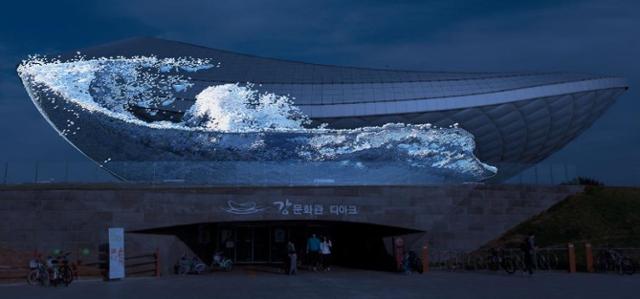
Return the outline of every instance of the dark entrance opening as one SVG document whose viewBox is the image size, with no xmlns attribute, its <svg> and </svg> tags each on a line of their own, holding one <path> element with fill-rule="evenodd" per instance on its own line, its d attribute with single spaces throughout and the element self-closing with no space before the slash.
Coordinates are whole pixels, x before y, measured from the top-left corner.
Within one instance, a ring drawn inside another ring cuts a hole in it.
<svg viewBox="0 0 640 299">
<path fill-rule="evenodd" d="M 283 263 L 286 257 L 286 245 L 288 240 L 293 241 L 303 265 L 306 261 L 306 242 L 312 233 L 321 238 L 326 235 L 332 242 L 332 264 L 337 265 L 363 269 L 386 270 L 394 270 L 395 262 L 388 237 L 417 233 L 421 231 L 403 228 L 360 223 L 325 221 L 261 221 L 259 222 L 234 222 L 210 223 L 187 225 L 139 231 L 137 233 L 162 234 L 175 235 L 206 263 L 211 263 L 213 252 L 220 250 L 237 264 L 264 264 L 277 265 Z"/>
</svg>

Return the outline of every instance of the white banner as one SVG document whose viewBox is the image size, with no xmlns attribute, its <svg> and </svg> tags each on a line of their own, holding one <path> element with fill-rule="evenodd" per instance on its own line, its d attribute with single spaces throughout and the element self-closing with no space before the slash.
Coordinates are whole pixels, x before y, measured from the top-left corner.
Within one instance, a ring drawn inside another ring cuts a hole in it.
<svg viewBox="0 0 640 299">
<path fill-rule="evenodd" d="M 124 240 L 124 228 L 108 228 L 109 238 L 109 279 L 121 279 L 125 277 L 125 263 Z"/>
</svg>

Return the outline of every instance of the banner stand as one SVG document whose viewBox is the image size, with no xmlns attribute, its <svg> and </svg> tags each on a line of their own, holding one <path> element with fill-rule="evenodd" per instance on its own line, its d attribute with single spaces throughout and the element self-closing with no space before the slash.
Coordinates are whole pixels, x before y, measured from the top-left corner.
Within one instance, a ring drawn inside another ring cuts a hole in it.
<svg viewBox="0 0 640 299">
<path fill-rule="evenodd" d="M 125 262 L 124 239 L 124 228 L 108 228 L 109 250 L 109 265 L 108 280 L 114 280 L 121 279 L 125 278 Z"/>
</svg>

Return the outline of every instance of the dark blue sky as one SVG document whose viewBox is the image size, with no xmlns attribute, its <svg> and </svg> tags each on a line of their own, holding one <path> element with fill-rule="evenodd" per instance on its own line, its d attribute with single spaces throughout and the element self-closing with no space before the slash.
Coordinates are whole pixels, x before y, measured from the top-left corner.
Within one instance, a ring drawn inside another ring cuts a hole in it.
<svg viewBox="0 0 640 299">
<path fill-rule="evenodd" d="M 320 63 L 410 69 L 460 71 L 546 71 L 559 70 L 619 75 L 629 79 L 630 90 L 592 127 L 569 145 L 546 160 L 544 164 L 566 164 L 576 168 L 577 174 L 595 177 L 609 184 L 640 185 L 640 122 L 639 118 L 640 62 L 640 1 L 630 0 L 588 1 L 443 1 L 234 1 L 157 0 L 59 1 L 12 1 L 4 4 L 0 16 L 0 159 L 16 165 L 62 161 L 87 161 L 84 157 L 59 137 L 34 108 L 15 74 L 15 65 L 29 54 L 68 51 L 134 36 L 153 36 L 264 56 Z"/>
</svg>

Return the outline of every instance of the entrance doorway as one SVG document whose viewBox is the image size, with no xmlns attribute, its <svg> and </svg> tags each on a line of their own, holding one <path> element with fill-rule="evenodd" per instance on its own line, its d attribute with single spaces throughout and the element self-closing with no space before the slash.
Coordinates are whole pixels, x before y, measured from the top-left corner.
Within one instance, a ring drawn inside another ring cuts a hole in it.
<svg viewBox="0 0 640 299">
<path fill-rule="evenodd" d="M 417 233 L 421 231 L 395 227 L 359 223 L 326 221 L 263 221 L 259 222 L 237 222 L 209 223 L 148 230 L 142 233 L 156 233 L 176 235 L 196 254 L 207 263 L 211 262 L 213 252 L 221 251 L 236 264 L 280 264 L 285 261 L 287 250 L 287 243 L 290 239 L 294 244 L 300 260 L 304 263 L 306 259 L 306 241 L 313 233 L 320 238 L 325 236 L 333 242 L 332 255 L 333 264 L 356 268 L 385 270 L 394 268 L 395 262 L 392 255 L 383 240 L 387 237 Z"/>
<path fill-rule="evenodd" d="M 221 249 L 227 257 L 231 259 L 236 263 L 266 263 L 273 262 L 272 253 L 272 247 L 276 246 L 280 243 L 285 242 L 283 237 L 280 237 L 279 229 L 272 229 L 266 226 L 246 225 L 228 226 L 222 225 L 215 231 L 217 241 L 216 248 Z"/>
<path fill-rule="evenodd" d="M 231 258 L 234 262 L 239 264 L 246 263 L 252 264 L 269 263 L 279 263 L 284 261 L 287 255 L 287 243 L 290 239 L 299 251 L 306 251 L 306 239 L 314 232 L 318 237 L 322 236 L 333 237 L 332 225 L 328 223 L 272 222 L 274 223 L 225 223 L 217 224 L 214 233 L 217 239 L 216 248 L 221 249 L 227 257 Z"/>
</svg>

